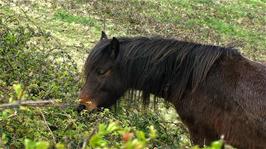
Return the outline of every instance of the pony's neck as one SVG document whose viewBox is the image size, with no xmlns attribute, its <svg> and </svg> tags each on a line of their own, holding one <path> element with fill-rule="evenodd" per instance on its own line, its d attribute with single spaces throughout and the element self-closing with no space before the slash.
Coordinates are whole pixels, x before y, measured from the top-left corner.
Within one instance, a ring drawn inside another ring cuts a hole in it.
<svg viewBox="0 0 266 149">
<path fill-rule="evenodd" d="M 121 64 L 124 74 L 121 76 L 125 77 L 125 84 L 127 84 L 127 89 L 139 90 L 143 91 L 144 94 L 153 94 L 158 97 L 165 98 L 165 99 L 170 96 L 171 80 L 171 76 L 173 72 L 172 71 L 174 70 L 169 69 L 172 64 L 173 66 L 173 63 L 169 61 L 165 62 L 160 62 L 156 63 L 150 60 L 154 57 L 153 56 L 154 53 L 148 54 L 147 53 L 142 55 L 141 54 L 137 54 L 137 51 L 133 51 L 133 50 L 129 52 L 126 50 L 131 50 L 131 41 L 126 42 L 122 43 L 121 48 L 122 55 L 123 59 L 122 58 Z M 157 65 L 162 65 L 162 63 L 164 63 L 163 65 L 168 65 L 169 68 L 159 67 L 154 66 Z M 153 50 L 151 49 L 146 49 L 144 48 L 140 50 Z M 172 57 L 175 55 L 173 53 Z"/>
<path fill-rule="evenodd" d="M 131 38 L 121 39 L 120 48 L 120 60 L 119 60 L 125 82 L 127 84 L 127 88 L 141 90 L 147 94 L 151 93 L 155 95 L 166 99 L 171 96 L 174 96 L 177 100 L 181 98 L 186 90 L 194 90 L 203 81 L 204 81 L 209 71 L 215 62 L 222 57 L 233 55 L 234 50 L 227 48 L 217 47 L 219 46 L 204 45 L 180 41 L 174 39 L 152 38 L 146 38 L 140 37 L 138 38 Z"/>
</svg>

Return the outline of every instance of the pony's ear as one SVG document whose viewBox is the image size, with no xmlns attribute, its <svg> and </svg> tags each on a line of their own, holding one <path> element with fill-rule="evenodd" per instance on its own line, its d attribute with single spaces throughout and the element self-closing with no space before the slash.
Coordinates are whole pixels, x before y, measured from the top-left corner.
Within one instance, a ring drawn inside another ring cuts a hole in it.
<svg viewBox="0 0 266 149">
<path fill-rule="evenodd" d="M 118 57 L 119 49 L 119 42 L 117 38 L 113 37 L 112 41 L 111 39 L 110 48 L 111 52 L 110 56 L 114 59 L 116 59 L 117 55 Z"/>
<path fill-rule="evenodd" d="M 108 38 L 105 32 L 103 31 L 102 31 L 100 40 L 107 39 L 108 39 Z"/>
</svg>

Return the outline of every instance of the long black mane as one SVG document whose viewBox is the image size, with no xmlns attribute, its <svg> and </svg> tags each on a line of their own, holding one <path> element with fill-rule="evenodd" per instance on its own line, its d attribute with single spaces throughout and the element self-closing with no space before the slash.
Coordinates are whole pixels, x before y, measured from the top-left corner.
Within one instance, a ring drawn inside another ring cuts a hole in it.
<svg viewBox="0 0 266 149">
<path fill-rule="evenodd" d="M 205 79 L 207 77 L 208 73 L 215 63 L 222 59 L 224 57 L 231 57 L 234 55 L 241 55 L 238 51 L 234 49 L 210 45 L 206 45 L 176 40 L 177 39 L 167 39 L 160 37 L 136 37 L 130 38 L 126 37 L 118 38 L 120 45 L 119 57 L 117 59 L 117 64 L 120 68 L 123 77 L 129 89 L 135 89 L 142 90 L 145 98 L 151 93 L 155 94 L 157 96 L 165 98 L 173 97 L 177 100 L 181 98 L 187 88 L 191 91 L 195 90 Z M 109 45 L 110 40 L 105 40 L 100 43 L 97 48 L 94 49 L 90 55 L 90 62 L 95 62 L 99 60 L 101 52 L 105 47 Z"/>
</svg>

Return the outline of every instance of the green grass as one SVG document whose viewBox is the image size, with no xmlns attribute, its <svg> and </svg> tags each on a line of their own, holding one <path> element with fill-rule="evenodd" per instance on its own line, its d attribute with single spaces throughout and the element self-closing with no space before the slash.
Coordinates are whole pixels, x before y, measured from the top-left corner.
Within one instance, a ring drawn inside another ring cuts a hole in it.
<svg viewBox="0 0 266 149">
<path fill-rule="evenodd" d="M 109 35 L 116 36 L 130 36 L 141 35 L 148 36 L 155 35 L 170 36 L 185 40 L 208 44 L 213 44 L 225 46 L 230 45 L 234 45 L 242 51 L 247 56 L 253 59 L 263 61 L 266 59 L 266 31 L 265 33 L 266 19 L 265 13 L 266 7 L 266 1 L 255 0 L 251 1 L 246 0 L 238 1 L 212 1 L 202 0 L 198 1 L 194 0 L 182 0 L 178 1 L 174 0 L 163 0 L 159 1 L 151 0 L 143 1 L 139 0 L 119 1 L 111 1 L 107 0 L 99 1 L 89 1 L 80 0 L 76 1 L 69 1 L 64 3 L 48 1 L 49 2 L 39 1 L 33 1 L 30 6 L 31 11 L 26 12 L 37 24 L 50 31 L 65 43 L 71 45 L 84 45 L 88 50 L 98 40 L 101 30 L 106 30 Z M 14 12 L 21 14 L 20 7 Z M 257 56 L 254 57 L 254 48 Z"/>
<path fill-rule="evenodd" d="M 57 10 L 59 11 L 55 12 L 54 17 L 56 19 L 58 19 L 65 22 L 70 23 L 75 23 L 85 25 L 91 26 L 95 26 L 98 23 L 97 20 L 89 17 L 84 17 L 80 16 L 72 15 L 68 12 L 65 10 Z"/>
<path fill-rule="evenodd" d="M 213 44 L 225 46 L 230 45 L 234 45 L 242 51 L 247 56 L 256 60 L 265 60 L 266 38 L 265 28 L 266 22 L 265 10 L 266 6 L 265 2 L 261 1 L 207 1 L 203 0 L 199 1 L 192 0 L 188 1 L 183 0 L 179 1 L 172 0 L 168 1 L 164 0 L 160 1 L 150 0 L 148 1 L 133 0 L 129 1 L 102 1 L 86 6 L 94 8 L 93 12 L 103 18 L 103 15 L 110 20 L 109 24 L 117 24 L 114 27 L 107 30 L 116 35 L 126 34 L 129 35 L 153 35 L 174 36 L 186 40 L 202 43 Z M 255 48 L 257 52 L 257 56 L 255 57 L 251 54 Z"/>
</svg>

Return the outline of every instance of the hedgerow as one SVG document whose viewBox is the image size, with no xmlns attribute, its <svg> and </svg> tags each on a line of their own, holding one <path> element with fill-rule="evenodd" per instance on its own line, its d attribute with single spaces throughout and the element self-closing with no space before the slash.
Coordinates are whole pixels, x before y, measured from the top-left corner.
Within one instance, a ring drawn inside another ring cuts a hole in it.
<svg viewBox="0 0 266 149">
<path fill-rule="evenodd" d="M 34 25 L 21 23 L 19 19 L 14 16 L 10 15 L 1 18 L 0 27 L 1 31 L 0 40 L 0 58 L 1 66 L 0 83 L 1 81 L 0 96 L 0 121 L 1 147 L 30 148 L 49 148 L 53 147 L 60 148 L 98 148 L 137 148 L 154 147 L 163 148 L 168 147 L 172 148 L 190 146 L 190 143 L 183 125 L 179 122 L 168 121 L 165 117 L 158 115 L 159 112 L 166 112 L 161 109 L 148 110 L 134 109 L 126 106 L 126 102 L 119 104 L 124 105 L 117 110 L 112 109 L 110 110 L 106 109 L 101 112 L 92 113 L 87 111 L 79 114 L 74 110 L 77 103 L 77 93 L 82 84 L 80 80 L 82 75 L 78 70 L 77 65 L 70 55 L 66 52 L 58 40 L 49 33 Z M 44 107 L 39 105 L 33 106 L 20 106 L 23 102 L 30 101 L 51 101 L 52 99 L 55 103 Z M 141 104 L 137 100 L 135 105 Z"/>
</svg>

